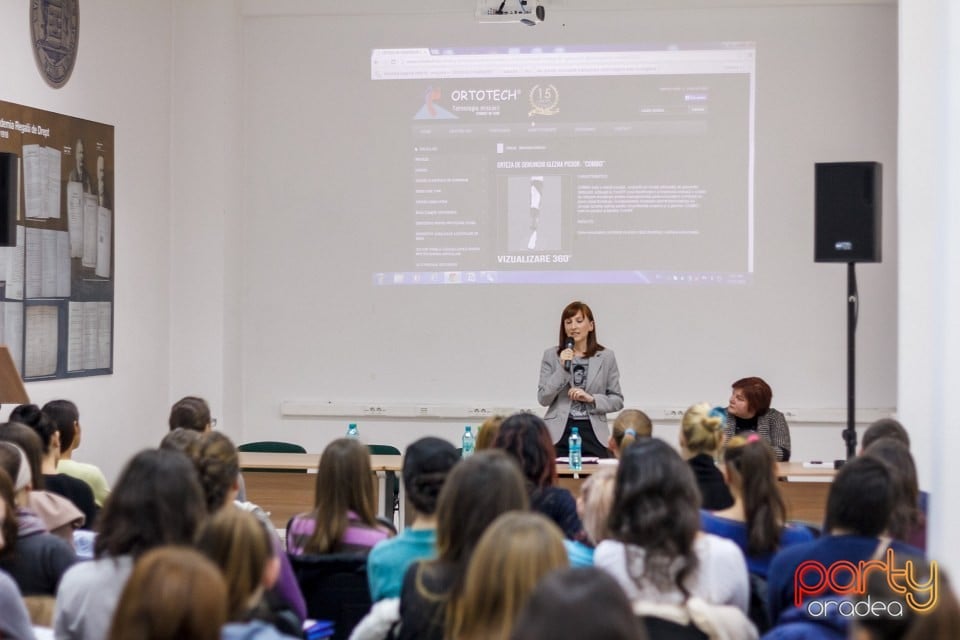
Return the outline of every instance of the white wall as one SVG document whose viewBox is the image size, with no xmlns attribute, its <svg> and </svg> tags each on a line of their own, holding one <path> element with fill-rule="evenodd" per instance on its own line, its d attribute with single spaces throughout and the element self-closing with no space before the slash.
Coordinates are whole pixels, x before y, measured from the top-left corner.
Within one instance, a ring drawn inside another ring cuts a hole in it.
<svg viewBox="0 0 960 640">
<path fill-rule="evenodd" d="M 954 394 L 960 387 L 960 305 L 960 256 L 955 249 L 960 239 L 960 187 L 957 180 L 960 163 L 960 9 L 955 2 L 902 0 L 900 8 L 900 113 L 899 156 L 902 169 L 899 183 L 901 215 L 898 234 L 901 249 L 898 405 L 901 421 L 909 428 L 922 486 L 931 491 L 930 554 L 948 567 L 955 579 L 960 569 L 960 552 L 951 535 L 960 528 L 960 514 L 954 507 L 959 478 L 952 466 L 960 449 L 960 433 L 955 422 Z"/>
<path fill-rule="evenodd" d="M 248 0 L 244 5 L 244 139 L 249 148 L 244 183 L 242 397 L 245 440 L 277 437 L 299 441 L 315 451 L 342 432 L 347 419 L 324 405 L 408 407 L 439 404 L 537 409 L 534 393 L 540 353 L 554 339 L 560 308 L 573 298 L 588 300 L 597 314 L 600 339 L 617 352 L 627 405 L 648 409 L 657 423 L 676 423 L 663 413 L 702 400 L 723 404 L 734 378 L 760 374 L 774 385 L 775 406 L 793 411 L 797 457 L 831 459 L 843 456 L 842 427 L 846 395 L 846 277 L 844 265 L 813 264 L 813 162 L 874 159 L 884 162 L 884 263 L 858 266 L 862 306 L 858 334 L 858 400 L 867 421 L 896 407 L 896 8 L 890 3 L 740 3 L 725 9 L 701 2 L 686 10 L 649 9 L 650 3 L 598 2 L 586 9 L 548 2 L 547 21 L 533 28 L 516 25 L 476 25 L 471 1 L 402 5 L 374 1 L 361 6 Z M 369 271 L 363 269 L 365 250 L 377 243 L 377 216 L 403 215 L 404 205 L 383 206 L 374 193 L 387 178 L 369 168 L 366 160 L 398 142 L 363 135 L 386 106 L 371 98 L 368 51 L 374 46 L 626 42 L 748 40 L 757 42 L 757 273 L 754 285 L 744 289 L 627 287 L 477 287 L 453 290 L 410 287 L 371 291 Z M 431 430 L 456 439 L 466 418 L 425 420 L 388 417 L 360 419 L 365 439 L 402 445 Z M 283 416 L 278 413 L 284 400 L 315 404 L 315 415 Z"/>
<path fill-rule="evenodd" d="M 189 394 L 207 398 L 220 428 L 238 438 L 240 431 L 241 366 L 238 346 L 243 314 L 239 307 L 242 260 L 240 238 L 244 227 L 242 185 L 244 142 L 240 77 L 243 61 L 240 15 L 234 0 L 206 0 L 202 2 L 175 2 L 171 107 L 171 198 L 170 293 L 172 302 L 169 312 L 171 342 L 169 399 L 174 400 Z"/>
<path fill-rule="evenodd" d="M 169 349 L 171 202 L 170 192 L 171 82 L 171 3 L 139 0 L 125 3 L 90 1 L 81 3 L 79 51 L 72 77 L 65 87 L 52 90 L 37 71 L 29 35 L 29 3 L 5 2 L 0 10 L 0 59 L 3 63 L 0 91 L 1 100 L 115 125 L 115 256 L 114 375 L 27 384 L 31 400 L 40 404 L 59 397 L 71 398 L 78 404 L 84 429 L 82 446 L 76 457 L 99 463 L 112 478 L 131 454 L 145 446 L 155 446 L 164 431 L 169 402 Z M 11 407 L 2 408 L 5 416 Z"/>
</svg>

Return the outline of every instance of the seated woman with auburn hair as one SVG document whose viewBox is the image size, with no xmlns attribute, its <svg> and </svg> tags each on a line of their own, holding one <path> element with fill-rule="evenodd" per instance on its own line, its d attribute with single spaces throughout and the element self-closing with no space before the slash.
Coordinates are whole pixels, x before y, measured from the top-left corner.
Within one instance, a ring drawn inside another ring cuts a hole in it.
<svg viewBox="0 0 960 640">
<path fill-rule="evenodd" d="M 576 508 L 575 499 L 569 491 L 557 485 L 556 452 L 546 425 L 542 419 L 532 413 L 517 413 L 507 418 L 501 425 L 494 447 L 508 453 L 518 464 L 525 478 L 531 509 L 545 515 L 558 525 L 568 539 L 583 542 L 588 541 Z"/>
<path fill-rule="evenodd" d="M 727 438 L 744 431 L 755 431 L 772 446 L 778 461 L 789 461 L 791 452 L 791 444 L 789 428 L 783 414 L 770 406 L 773 394 L 769 385 L 760 377 L 746 377 L 732 383 L 732 392 L 726 412 L 724 433 Z"/>
</svg>

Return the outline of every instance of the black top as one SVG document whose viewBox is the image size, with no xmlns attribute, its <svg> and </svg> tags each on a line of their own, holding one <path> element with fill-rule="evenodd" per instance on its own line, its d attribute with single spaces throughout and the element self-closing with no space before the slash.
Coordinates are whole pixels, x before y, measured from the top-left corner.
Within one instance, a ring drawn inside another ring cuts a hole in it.
<svg viewBox="0 0 960 640">
<path fill-rule="evenodd" d="M 702 498 L 702 508 L 711 511 L 726 509 L 733 505 L 734 501 L 720 471 L 716 466 L 712 457 L 707 454 L 699 454 L 688 460 L 688 462 L 694 473 Z"/>
<path fill-rule="evenodd" d="M 562 487 L 552 486 L 532 490 L 529 496 L 531 509 L 544 515 L 556 523 L 568 539 L 589 544 L 588 538 L 576 509 L 576 500 L 570 492 Z"/>
<path fill-rule="evenodd" d="M 43 474 L 45 489 L 69 499 L 84 515 L 85 519 L 82 529 L 92 529 L 94 521 L 98 511 L 92 490 L 87 483 L 79 479 L 63 474 Z"/>
<path fill-rule="evenodd" d="M 444 640 L 446 605 L 455 579 L 454 568 L 446 563 L 436 562 L 416 562 L 405 572 L 400 597 L 400 626 L 395 636 L 399 640 Z M 418 572 L 420 570 L 420 585 L 418 586 Z"/>
<path fill-rule="evenodd" d="M 6 571 L 16 582 L 23 596 L 46 595 L 55 597 L 61 577 L 76 561 L 75 553 L 68 543 L 57 536 L 41 531 L 18 536 L 14 550 L 0 557 L 0 570 Z"/>
<path fill-rule="evenodd" d="M 758 427 L 759 415 L 755 415 L 751 418 L 742 418 L 734 415 L 735 421 L 735 433 L 738 434 L 745 431 L 757 431 Z"/>
</svg>

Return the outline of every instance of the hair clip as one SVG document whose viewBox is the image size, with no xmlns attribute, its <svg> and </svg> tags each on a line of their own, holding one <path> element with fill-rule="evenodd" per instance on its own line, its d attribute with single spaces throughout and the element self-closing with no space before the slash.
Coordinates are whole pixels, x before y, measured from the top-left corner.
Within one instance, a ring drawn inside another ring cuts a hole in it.
<svg viewBox="0 0 960 640">
<path fill-rule="evenodd" d="M 751 433 L 753 434 L 748 435 L 746 439 L 747 444 L 748 443 L 752 443 L 756 442 L 760 440 L 760 436 L 755 433 Z"/>
<path fill-rule="evenodd" d="M 631 428 L 624 430 L 624 435 L 627 436 L 631 436 L 635 438 L 637 437 L 637 434 L 635 430 Z"/>
</svg>

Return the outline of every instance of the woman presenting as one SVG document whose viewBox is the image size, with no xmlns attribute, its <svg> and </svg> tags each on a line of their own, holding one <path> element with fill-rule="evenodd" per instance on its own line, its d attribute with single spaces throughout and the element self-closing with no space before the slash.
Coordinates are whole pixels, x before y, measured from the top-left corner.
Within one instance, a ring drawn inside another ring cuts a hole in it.
<svg viewBox="0 0 960 640">
<path fill-rule="evenodd" d="M 545 350 L 541 364 L 538 392 L 538 402 L 548 408 L 544 417 L 558 456 L 566 456 L 568 452 L 568 440 L 574 427 L 578 427 L 582 440 L 582 456 L 607 458 L 611 455 L 604 443 L 609 437 L 606 414 L 623 408 L 623 396 L 620 388 L 618 367 L 613 351 L 597 343 L 594 319 L 591 309 L 583 302 L 575 301 L 565 307 L 561 316 L 558 344 Z"/>
</svg>

